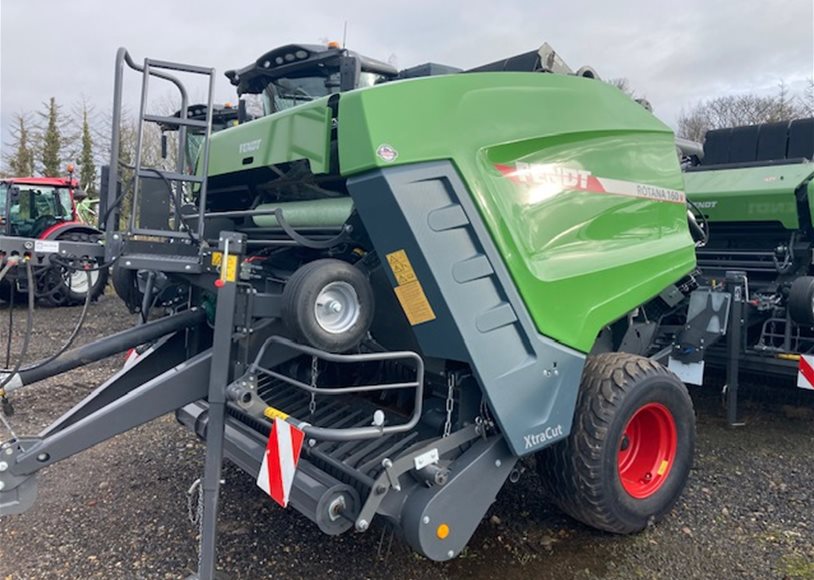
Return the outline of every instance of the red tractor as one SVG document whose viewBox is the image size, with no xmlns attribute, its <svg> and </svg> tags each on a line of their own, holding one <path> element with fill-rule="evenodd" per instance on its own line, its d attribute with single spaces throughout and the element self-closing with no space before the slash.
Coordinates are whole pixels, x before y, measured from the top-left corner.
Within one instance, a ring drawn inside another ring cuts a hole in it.
<svg viewBox="0 0 814 580">
<path fill-rule="evenodd" d="M 63 241 L 93 243 L 102 239 L 103 233 L 78 219 L 75 199 L 81 192 L 69 166 L 69 178 L 33 177 L 7 178 L 0 180 L 0 235 L 33 239 L 39 251 L 47 251 L 47 244 L 54 243 L 54 248 L 58 248 L 58 242 Z M 56 265 L 35 266 L 36 296 L 54 306 L 69 305 L 84 302 L 89 292 L 93 301 L 103 293 L 108 277 L 107 269 L 92 270 L 89 277 L 85 272 Z M 0 284 L 0 298 L 9 301 L 14 300 L 16 295 L 26 290 L 26 276 L 11 277 L 11 273 Z"/>
</svg>

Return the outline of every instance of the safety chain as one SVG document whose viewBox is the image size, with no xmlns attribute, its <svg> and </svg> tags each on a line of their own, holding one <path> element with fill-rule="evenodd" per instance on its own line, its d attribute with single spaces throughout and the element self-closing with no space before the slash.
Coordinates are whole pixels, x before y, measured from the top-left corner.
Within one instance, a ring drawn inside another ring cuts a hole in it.
<svg viewBox="0 0 814 580">
<path fill-rule="evenodd" d="M 444 426 L 443 437 L 447 437 L 450 435 L 452 426 L 452 414 L 454 406 L 454 389 L 456 382 L 456 375 L 452 372 L 447 373 L 447 396 L 445 405 L 446 413 L 446 418 Z"/>
<path fill-rule="evenodd" d="M 317 389 L 317 381 L 319 373 L 318 364 L 318 359 L 316 356 L 312 356 L 311 373 L 311 385 L 312 389 Z M 312 391 L 310 396 L 309 409 L 310 414 L 313 415 L 316 410 L 315 391 Z"/>
<path fill-rule="evenodd" d="M 201 485 L 201 479 L 197 478 L 191 485 L 187 492 L 187 499 L 188 515 L 190 523 L 196 526 L 201 520 L 203 505 L 202 497 L 203 493 L 203 489 Z M 198 493 L 196 494 L 196 489 Z"/>
</svg>

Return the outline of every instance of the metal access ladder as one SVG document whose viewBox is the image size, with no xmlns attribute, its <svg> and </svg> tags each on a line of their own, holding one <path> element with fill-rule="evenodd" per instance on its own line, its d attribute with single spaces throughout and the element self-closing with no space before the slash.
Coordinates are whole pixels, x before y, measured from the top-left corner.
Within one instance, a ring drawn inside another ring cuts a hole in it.
<svg viewBox="0 0 814 580">
<path fill-rule="evenodd" d="M 131 245 L 121 266 L 131 269 L 154 269 L 160 264 L 160 270 L 193 273 L 201 272 L 199 253 L 190 244 L 204 239 L 204 220 L 200 217 L 205 213 L 207 197 L 207 179 L 209 164 L 215 73 L 215 68 L 204 67 L 146 58 L 141 65 L 135 63 L 127 51 L 121 47 L 116 57 L 110 167 L 107 191 L 107 209 L 121 203 L 119 190 L 122 104 L 124 65 L 142 74 L 141 93 L 133 174 L 133 197 L 128 227 L 125 232 L 118 232 L 115 213 L 108 210 L 105 228 L 107 235 L 107 260 L 115 260 L 121 253 L 122 245 Z M 178 128 L 178 143 L 175 171 L 169 172 L 158 168 L 145 166 L 143 151 L 145 122 Z M 167 186 L 169 198 L 167 229 L 145 228 L 140 226 L 139 221 L 142 199 L 142 189 L 145 179 L 159 179 Z M 147 114 L 151 76 L 168 81 L 176 87 L 181 97 L 181 108 L 178 117 Z M 208 77 L 208 96 L 205 120 L 188 118 L 188 93 L 183 83 L 170 72 L 189 73 Z M 183 201 L 182 193 L 187 185 L 197 186 L 197 224 L 194 233 L 184 225 L 180 211 Z M 187 130 L 191 128 L 204 129 L 204 138 L 200 148 L 196 174 L 187 172 Z M 164 239 L 166 252 L 156 256 L 154 246 L 148 254 L 140 257 L 135 239 Z"/>
</svg>

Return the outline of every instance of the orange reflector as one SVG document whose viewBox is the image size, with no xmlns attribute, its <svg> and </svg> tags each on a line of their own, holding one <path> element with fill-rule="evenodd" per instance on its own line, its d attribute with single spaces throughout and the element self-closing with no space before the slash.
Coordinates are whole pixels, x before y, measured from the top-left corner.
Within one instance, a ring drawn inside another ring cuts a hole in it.
<svg viewBox="0 0 814 580">
<path fill-rule="evenodd" d="M 663 460 L 660 465 L 657 471 L 657 475 L 660 476 L 664 475 L 664 474 L 667 470 L 669 463 L 667 460 Z"/>
<path fill-rule="evenodd" d="M 340 43 L 337 41 L 330 41 L 327 43 L 327 47 L 330 48 L 340 48 Z"/>
<path fill-rule="evenodd" d="M 437 527 L 436 534 L 439 539 L 443 540 L 447 538 L 450 532 L 450 529 L 448 525 L 443 523 Z"/>
</svg>

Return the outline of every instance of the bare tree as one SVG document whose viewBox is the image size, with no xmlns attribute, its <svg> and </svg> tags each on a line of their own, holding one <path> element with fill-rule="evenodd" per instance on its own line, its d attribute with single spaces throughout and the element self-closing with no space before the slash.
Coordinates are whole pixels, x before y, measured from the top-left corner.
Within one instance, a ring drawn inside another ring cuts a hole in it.
<svg viewBox="0 0 814 580">
<path fill-rule="evenodd" d="M 3 160 L 8 171 L 13 176 L 32 176 L 34 172 L 34 165 L 36 153 L 36 138 L 30 129 L 31 125 L 30 115 L 26 113 L 19 113 L 14 115 L 14 125 L 10 132 L 12 142 L 7 144 L 11 153 L 7 154 Z"/>
<path fill-rule="evenodd" d="M 805 117 L 811 113 L 811 102 L 804 96 L 790 95 L 786 84 L 782 82 L 778 85 L 777 94 L 765 96 L 752 94 L 732 95 L 719 97 L 698 103 L 687 111 L 683 111 L 678 120 L 678 136 L 701 142 L 708 130 L 713 129 L 788 120 Z"/>
</svg>

